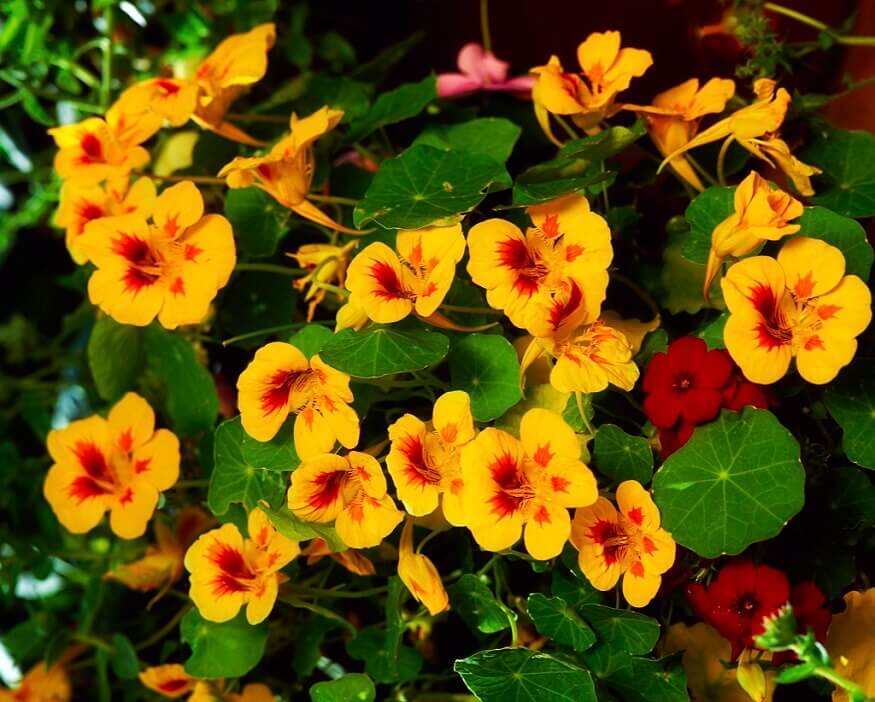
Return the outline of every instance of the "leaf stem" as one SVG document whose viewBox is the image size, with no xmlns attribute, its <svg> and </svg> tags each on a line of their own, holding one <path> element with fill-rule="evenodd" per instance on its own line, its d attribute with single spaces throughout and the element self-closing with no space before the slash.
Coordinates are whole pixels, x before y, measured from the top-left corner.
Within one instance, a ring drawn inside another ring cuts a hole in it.
<svg viewBox="0 0 875 702">
<path fill-rule="evenodd" d="M 351 198 L 336 196 L 324 195 L 317 193 L 312 193 L 312 192 L 307 195 L 307 199 L 317 202 L 332 204 L 345 205 L 354 207 L 358 205 L 359 201 L 355 199 Z"/>
<path fill-rule="evenodd" d="M 223 346 L 227 346 L 237 342 L 268 335 L 277 332 L 300 328 L 309 324 L 315 324 L 330 325 L 334 322 L 318 320 L 320 321 L 300 322 L 266 328 L 229 338 L 221 342 Z"/>
<path fill-rule="evenodd" d="M 482 43 L 485 52 L 492 52 L 492 45 L 489 21 L 489 5 L 488 0 L 480 0 L 480 24 Z"/>
<path fill-rule="evenodd" d="M 135 175 L 146 177 L 156 180 L 168 182 L 176 182 L 189 181 L 200 184 L 208 184 L 225 185 L 225 180 L 221 178 L 209 176 L 181 175 L 159 175 L 151 173 L 147 173 L 140 171 L 134 171 Z"/>
<path fill-rule="evenodd" d="M 619 272 L 613 271 L 610 276 L 618 282 L 624 285 L 637 295 L 642 302 L 649 308 L 654 318 L 659 317 L 659 308 L 645 289 L 636 282 Z"/>
<path fill-rule="evenodd" d="M 135 650 L 138 651 L 145 649 L 163 640 L 166 635 L 172 631 L 191 608 L 191 604 L 187 603 L 163 626 L 151 635 L 139 643 L 134 646 Z"/>
<path fill-rule="evenodd" d="M 240 263 L 235 266 L 235 271 L 246 272 L 263 272 L 294 277 L 301 275 L 307 272 L 303 269 L 297 268 L 292 268 L 273 264 L 263 263 Z"/>
<path fill-rule="evenodd" d="M 837 43 L 849 46 L 875 46 L 875 36 L 867 35 L 844 35 L 836 31 L 825 23 L 796 10 L 774 2 L 764 2 L 763 8 L 792 19 L 823 32 L 830 36 Z"/>
<path fill-rule="evenodd" d="M 505 313 L 501 310 L 497 310 L 492 308 L 463 306 L 444 303 L 439 306 L 443 311 L 471 314 L 486 314 L 500 316 Z"/>
<path fill-rule="evenodd" d="M 381 586 L 364 590 L 352 591 L 312 588 L 292 585 L 287 588 L 287 592 L 291 595 L 345 599 L 355 599 L 369 597 L 387 592 L 389 586 Z"/>
</svg>

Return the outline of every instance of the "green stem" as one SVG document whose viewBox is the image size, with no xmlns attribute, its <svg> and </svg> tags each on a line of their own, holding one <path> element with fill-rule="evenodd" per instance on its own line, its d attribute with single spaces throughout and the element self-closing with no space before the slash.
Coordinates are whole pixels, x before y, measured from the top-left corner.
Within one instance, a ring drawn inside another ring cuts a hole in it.
<svg viewBox="0 0 875 702">
<path fill-rule="evenodd" d="M 382 586 L 364 590 L 352 591 L 325 589 L 313 588 L 291 585 L 287 588 L 287 592 L 292 596 L 323 597 L 331 599 L 355 599 L 368 597 L 384 593 L 388 591 L 388 586 Z"/>
<path fill-rule="evenodd" d="M 700 176 L 706 180 L 711 186 L 718 186 L 719 184 L 715 178 L 691 156 L 689 152 L 683 155 L 684 156 Z"/>
<path fill-rule="evenodd" d="M 717 162 L 717 178 L 719 186 L 726 186 L 725 173 L 725 161 L 728 150 L 735 138 L 729 135 L 723 143 L 719 152 Z"/>
<path fill-rule="evenodd" d="M 60 58 L 56 58 L 51 61 L 52 65 L 67 71 L 88 87 L 97 90 L 102 90 L 102 81 L 98 80 L 92 73 L 75 63 L 65 59 Z"/>
<path fill-rule="evenodd" d="M 311 324 L 332 325 L 332 321 L 300 322 L 270 327 L 239 335 L 222 341 L 222 346 L 228 346 L 237 342 L 268 335 L 275 332 L 284 331 L 295 329 Z"/>
<path fill-rule="evenodd" d="M 580 417 L 583 423 L 587 433 L 591 436 L 595 436 L 595 431 L 586 415 L 583 399 L 583 394 L 579 391 L 575 391 L 575 397 Z"/>
<path fill-rule="evenodd" d="M 480 0 L 480 24 L 482 43 L 485 52 L 492 52 L 492 45 L 489 21 L 489 15 L 488 0 Z"/>
<path fill-rule="evenodd" d="M 98 638 L 82 633 L 77 633 L 73 635 L 73 639 L 80 642 L 101 650 L 111 653 L 113 652 L 113 647 L 106 642 Z"/>
<path fill-rule="evenodd" d="M 359 201 L 355 199 L 351 198 L 337 196 L 323 195 L 316 193 L 309 193 L 306 198 L 315 202 L 319 202 L 331 204 L 346 205 L 354 207 L 358 205 Z"/>
<path fill-rule="evenodd" d="M 654 319 L 659 316 L 659 308 L 644 288 L 634 281 L 623 274 L 615 271 L 611 273 L 611 277 L 618 282 L 624 285 L 636 294 L 649 309 Z"/>
<path fill-rule="evenodd" d="M 562 117 L 556 114 L 551 115 L 556 121 L 569 136 L 572 140 L 580 138 L 579 136 Z"/>
<path fill-rule="evenodd" d="M 825 23 L 798 11 L 773 2 L 765 2 L 763 6 L 766 9 L 794 20 L 828 34 L 837 43 L 849 46 L 875 46 L 875 36 L 845 35 L 837 32 Z"/>
<path fill-rule="evenodd" d="M 816 676 L 825 679 L 835 686 L 848 692 L 850 696 L 851 700 L 862 699 L 868 699 L 862 689 L 852 681 L 839 674 L 832 668 L 823 666 L 819 666 L 812 672 Z"/>
<path fill-rule="evenodd" d="M 461 306 L 443 303 L 439 306 L 443 311 L 472 314 L 486 314 L 500 316 L 504 314 L 502 310 L 498 310 L 490 308 Z"/>
<path fill-rule="evenodd" d="M 162 641 L 178 624 L 185 615 L 191 608 L 191 603 L 185 605 L 163 626 L 157 631 L 139 643 L 134 646 L 136 651 L 142 650 Z"/>
<path fill-rule="evenodd" d="M 149 178 L 156 180 L 167 182 L 175 182 L 190 181 L 199 184 L 208 184 L 225 185 L 225 180 L 221 178 L 208 176 L 180 175 L 160 175 L 138 171 L 134 171 L 135 175 Z"/>
<path fill-rule="evenodd" d="M 111 95 L 112 69 L 113 38 L 114 24 L 114 16 L 112 3 L 108 3 L 105 10 L 104 15 L 106 26 L 106 40 L 102 60 L 102 64 L 100 92 L 100 103 L 104 111 L 109 107 Z"/>
<path fill-rule="evenodd" d="M 347 290 L 338 286 L 319 281 L 314 280 L 312 284 L 316 287 L 333 293 L 344 299 L 351 293 Z"/>
<path fill-rule="evenodd" d="M 291 268 L 274 264 L 262 263 L 240 263 L 235 266 L 235 271 L 248 272 L 264 272 L 293 277 L 296 277 L 307 272 L 303 269 L 297 268 Z"/>
</svg>

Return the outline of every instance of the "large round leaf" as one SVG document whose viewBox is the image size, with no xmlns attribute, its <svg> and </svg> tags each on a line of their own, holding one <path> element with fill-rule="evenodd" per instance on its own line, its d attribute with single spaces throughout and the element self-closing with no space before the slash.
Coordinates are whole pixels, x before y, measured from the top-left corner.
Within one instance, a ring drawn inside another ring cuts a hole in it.
<svg viewBox="0 0 875 702">
<path fill-rule="evenodd" d="M 848 217 L 867 217 L 875 215 L 875 137 L 870 132 L 828 128 L 820 132 L 817 137 L 801 154 L 800 158 L 821 168 L 823 173 L 815 179 L 816 195 L 810 199 L 816 203 Z"/>
<path fill-rule="evenodd" d="M 466 391 L 471 397 L 472 415 L 479 421 L 486 422 L 500 416 L 521 399 L 518 357 L 513 347 L 503 336 L 491 334 L 475 334 L 465 336 L 454 344 L 448 358 L 452 388 Z"/>
<path fill-rule="evenodd" d="M 192 654 L 185 663 L 185 672 L 192 676 L 202 678 L 213 678 L 238 677 L 246 674 L 258 663 L 263 655 L 268 635 L 268 627 L 266 622 L 255 626 L 248 624 L 245 613 L 241 611 L 234 619 L 223 623 L 211 622 L 203 619 L 195 608 L 186 614 L 181 623 L 181 637 L 192 649 Z"/>
<path fill-rule="evenodd" d="M 733 213 L 734 207 L 733 203 L 735 188 L 731 187 L 710 187 L 697 196 L 686 209 L 685 217 L 690 227 L 690 231 L 682 246 L 681 253 L 684 258 L 695 263 L 703 265 L 707 263 L 711 242 L 712 234 L 715 227 Z"/>
<path fill-rule="evenodd" d="M 800 226 L 799 236 L 804 236 L 820 239 L 840 249 L 845 258 L 847 274 L 857 275 L 865 282 L 868 278 L 875 255 L 867 239 L 865 229 L 858 221 L 838 214 L 823 207 L 808 207 L 797 221 Z"/>
<path fill-rule="evenodd" d="M 868 368 L 870 362 L 859 358 L 854 367 L 843 372 L 838 380 L 828 387 L 825 397 L 827 407 L 830 413 L 843 430 L 843 448 L 848 458 L 855 463 L 869 469 L 875 469 L 875 393 L 875 378 Z"/>
</svg>

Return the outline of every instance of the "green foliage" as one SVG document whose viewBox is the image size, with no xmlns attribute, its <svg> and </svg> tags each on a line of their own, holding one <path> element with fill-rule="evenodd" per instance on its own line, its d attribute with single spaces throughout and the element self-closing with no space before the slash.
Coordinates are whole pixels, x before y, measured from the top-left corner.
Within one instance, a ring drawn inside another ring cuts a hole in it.
<svg viewBox="0 0 875 702">
<path fill-rule="evenodd" d="M 711 244 L 712 234 L 717 225 L 730 216 L 735 211 L 733 202 L 735 187 L 709 187 L 694 199 L 686 209 L 685 217 L 690 229 L 681 249 L 682 256 L 695 264 L 706 265 Z"/>
<path fill-rule="evenodd" d="M 539 633 L 550 638 L 557 643 L 567 646 L 578 652 L 582 652 L 591 646 L 595 642 L 596 637 L 592 630 L 564 600 L 558 597 L 548 598 L 538 592 L 529 596 L 527 606 L 529 615 L 532 619 Z"/>
<path fill-rule="evenodd" d="M 652 651 L 660 635 L 660 624 L 650 617 L 632 611 L 616 609 L 598 604 L 584 604 L 580 609 L 581 616 L 589 623 L 601 644 L 614 650 L 632 655 L 643 655 Z"/>
<path fill-rule="evenodd" d="M 253 626 L 249 624 L 243 611 L 233 619 L 224 623 L 217 623 L 204 620 L 194 608 L 186 614 L 181 623 L 181 638 L 192 650 L 190 657 L 185 661 L 185 670 L 190 676 L 213 679 L 242 676 L 251 670 L 260 660 L 264 652 L 268 637 L 268 627 L 266 623 Z"/>
<path fill-rule="evenodd" d="M 487 584 L 482 578 L 470 573 L 465 573 L 458 581 L 448 588 L 448 592 L 453 609 L 457 611 L 464 622 L 473 629 L 485 634 L 492 634 L 506 629 L 510 627 L 515 616 L 498 602 Z"/>
<path fill-rule="evenodd" d="M 432 74 L 419 82 L 403 85 L 396 89 L 382 94 L 377 98 L 367 113 L 360 118 L 353 120 L 346 138 L 350 142 L 356 142 L 367 136 L 372 132 L 385 126 L 411 118 L 420 113 L 436 96 L 436 79 Z"/>
<path fill-rule="evenodd" d="M 485 422 L 500 416 L 521 399 L 519 368 L 516 352 L 510 342 L 500 335 L 474 333 L 466 336 L 454 343 L 447 359 L 449 366 L 452 388 L 467 391 L 471 398 L 472 413 L 476 421 Z"/>
<path fill-rule="evenodd" d="M 310 688 L 310 696 L 311 702 L 374 702 L 376 695 L 374 684 L 366 674 L 349 673 L 336 680 L 317 683 Z"/>
<path fill-rule="evenodd" d="M 101 398 L 110 402 L 117 400 L 127 391 L 133 388 L 145 365 L 144 340 L 144 333 L 142 329 L 132 326 L 119 324 L 107 316 L 102 316 L 96 322 L 89 338 L 87 350 L 89 367 L 98 392 Z"/>
<path fill-rule="evenodd" d="M 868 364 L 865 359 L 860 359 L 855 365 L 841 373 L 837 381 L 827 389 L 825 400 L 830 413 L 843 430 L 843 445 L 847 457 L 854 462 L 866 468 L 875 469 L 875 434 L 872 430 L 875 417 L 875 377 L 865 368 Z"/>
<path fill-rule="evenodd" d="M 615 425 L 603 424 L 598 429 L 595 436 L 594 451 L 595 466 L 599 472 L 615 481 L 635 480 L 645 485 L 650 482 L 653 472 L 653 454 L 647 438 L 631 436 Z"/>
<path fill-rule="evenodd" d="M 815 178 L 816 195 L 811 198 L 813 202 L 846 217 L 869 217 L 875 214 L 875 136 L 868 132 L 829 128 L 820 130 L 799 157 L 805 161 L 819 167 L 824 172 Z"/>
<path fill-rule="evenodd" d="M 231 224 L 242 256 L 259 257 L 270 257 L 275 251 L 279 242 L 286 232 L 285 224 L 289 218 L 288 212 L 279 208 L 271 197 L 257 188 L 252 187 L 238 190 L 229 190 L 225 202 L 225 215 Z"/>
<path fill-rule="evenodd" d="M 866 237 L 866 231 L 858 221 L 840 215 L 823 207 L 810 207 L 805 209 L 802 216 L 796 221 L 801 227 L 798 235 L 820 239 L 838 248 L 845 257 L 846 273 L 859 276 L 864 281 L 868 280 L 875 254 Z"/>
</svg>

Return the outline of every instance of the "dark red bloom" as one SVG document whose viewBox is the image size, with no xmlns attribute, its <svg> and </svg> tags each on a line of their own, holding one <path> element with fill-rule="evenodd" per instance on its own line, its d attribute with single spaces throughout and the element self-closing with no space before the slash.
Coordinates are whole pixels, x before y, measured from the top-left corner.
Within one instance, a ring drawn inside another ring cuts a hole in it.
<svg viewBox="0 0 875 702">
<path fill-rule="evenodd" d="M 828 629 L 832 618 L 832 612 L 828 605 L 826 597 L 816 584 L 810 581 L 804 581 L 793 586 L 790 596 L 790 600 L 797 623 L 797 630 L 801 633 L 812 631 L 818 641 L 825 643 Z M 777 666 L 797 659 L 794 653 L 788 652 L 778 652 L 773 658 L 772 663 Z"/>
<path fill-rule="evenodd" d="M 751 406 L 763 409 L 767 409 L 773 403 L 771 395 L 766 387 L 746 380 L 740 373 L 736 373 L 736 378 L 725 388 L 723 396 L 723 407 L 733 411 L 739 411 L 746 406 Z"/>
<path fill-rule="evenodd" d="M 660 445 L 660 454 L 663 460 L 683 446 L 690 439 L 696 426 L 681 421 L 677 426 L 671 429 L 659 429 L 658 433 Z"/>
</svg>

